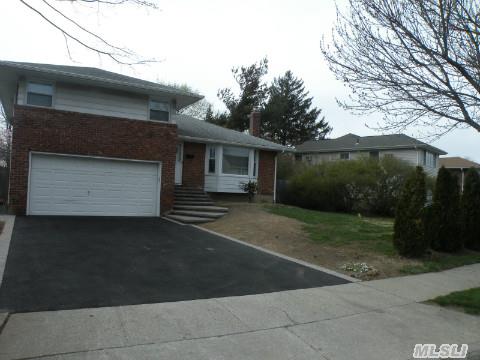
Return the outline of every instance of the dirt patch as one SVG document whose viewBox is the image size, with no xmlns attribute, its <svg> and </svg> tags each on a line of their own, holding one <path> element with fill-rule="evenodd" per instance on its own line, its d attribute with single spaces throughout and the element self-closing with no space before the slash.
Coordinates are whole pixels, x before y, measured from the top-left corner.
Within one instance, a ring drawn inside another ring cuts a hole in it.
<svg viewBox="0 0 480 360">
<path fill-rule="evenodd" d="M 342 269 L 342 266 L 348 263 L 365 263 L 377 270 L 369 273 L 357 276 L 362 279 L 375 278 L 383 278 L 402 275 L 399 270 L 406 265 L 419 265 L 417 261 L 405 259 L 395 256 L 386 256 L 358 250 L 350 246 L 326 246 L 310 239 L 304 228 L 304 224 L 297 220 L 269 213 L 260 204 L 238 203 L 224 203 L 219 205 L 229 207 L 230 211 L 226 216 L 214 222 L 201 225 L 206 228 L 282 254 L 353 276 L 353 273 Z"/>
</svg>

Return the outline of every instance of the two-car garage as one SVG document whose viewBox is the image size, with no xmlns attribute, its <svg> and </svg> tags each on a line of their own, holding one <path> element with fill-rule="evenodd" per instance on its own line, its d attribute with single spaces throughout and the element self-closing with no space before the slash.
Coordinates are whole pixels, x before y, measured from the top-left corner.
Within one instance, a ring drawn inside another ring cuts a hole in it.
<svg viewBox="0 0 480 360">
<path fill-rule="evenodd" d="M 66 215 L 89 216 L 142 216 L 146 217 L 160 216 L 161 162 L 154 162 L 52 154 L 38 153 L 31 153 L 28 186 L 27 215 Z"/>
</svg>

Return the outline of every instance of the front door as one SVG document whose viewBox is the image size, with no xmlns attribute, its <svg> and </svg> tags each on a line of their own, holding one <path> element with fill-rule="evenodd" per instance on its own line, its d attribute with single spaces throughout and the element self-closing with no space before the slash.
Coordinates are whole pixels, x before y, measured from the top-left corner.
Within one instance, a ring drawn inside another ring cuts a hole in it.
<svg viewBox="0 0 480 360">
<path fill-rule="evenodd" d="M 176 185 L 180 185 L 182 184 L 182 180 L 183 160 L 183 143 L 178 143 L 176 149 L 176 154 L 175 175 L 175 183 Z"/>
</svg>

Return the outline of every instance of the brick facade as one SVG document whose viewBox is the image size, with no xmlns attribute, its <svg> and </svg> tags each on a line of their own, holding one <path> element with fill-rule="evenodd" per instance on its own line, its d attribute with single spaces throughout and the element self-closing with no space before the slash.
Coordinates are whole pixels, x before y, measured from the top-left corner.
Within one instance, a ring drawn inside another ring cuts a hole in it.
<svg viewBox="0 0 480 360">
<path fill-rule="evenodd" d="M 275 157 L 276 153 L 271 151 L 259 151 L 258 186 L 258 193 L 262 195 L 273 195 L 274 190 L 275 172 Z"/>
<path fill-rule="evenodd" d="M 205 172 L 205 159 L 206 145 L 204 144 L 198 143 L 184 142 L 183 160 L 182 183 L 183 187 L 184 186 L 197 188 L 202 189 L 204 188 Z"/>
<path fill-rule="evenodd" d="M 25 107 L 16 105 L 14 110 L 13 125 L 9 202 L 12 211 L 17 214 L 25 214 L 26 210 L 28 181 L 29 155 L 30 151 L 110 157 L 126 159 L 162 161 L 162 168 L 161 209 L 162 213 L 172 208 L 174 199 L 174 183 L 175 161 L 177 138 L 177 126 L 173 124 L 168 124 L 108 117 L 49 109 Z"/>
</svg>

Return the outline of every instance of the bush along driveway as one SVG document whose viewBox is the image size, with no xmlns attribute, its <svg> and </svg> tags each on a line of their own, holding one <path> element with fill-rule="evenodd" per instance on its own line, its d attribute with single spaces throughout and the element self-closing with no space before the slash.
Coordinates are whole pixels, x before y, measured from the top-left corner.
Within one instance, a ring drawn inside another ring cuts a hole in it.
<svg viewBox="0 0 480 360">
<path fill-rule="evenodd" d="M 393 229 L 393 219 L 369 217 L 348 214 L 314 211 L 291 206 L 278 205 L 242 204 L 228 204 L 231 210 L 229 215 L 214 223 L 205 225 L 205 227 L 284 254 L 299 259 L 362 279 L 372 279 L 443 270 L 459 266 L 480 262 L 480 252 L 465 250 L 456 254 L 432 252 L 420 259 L 408 259 L 397 255 L 392 243 Z"/>
</svg>

